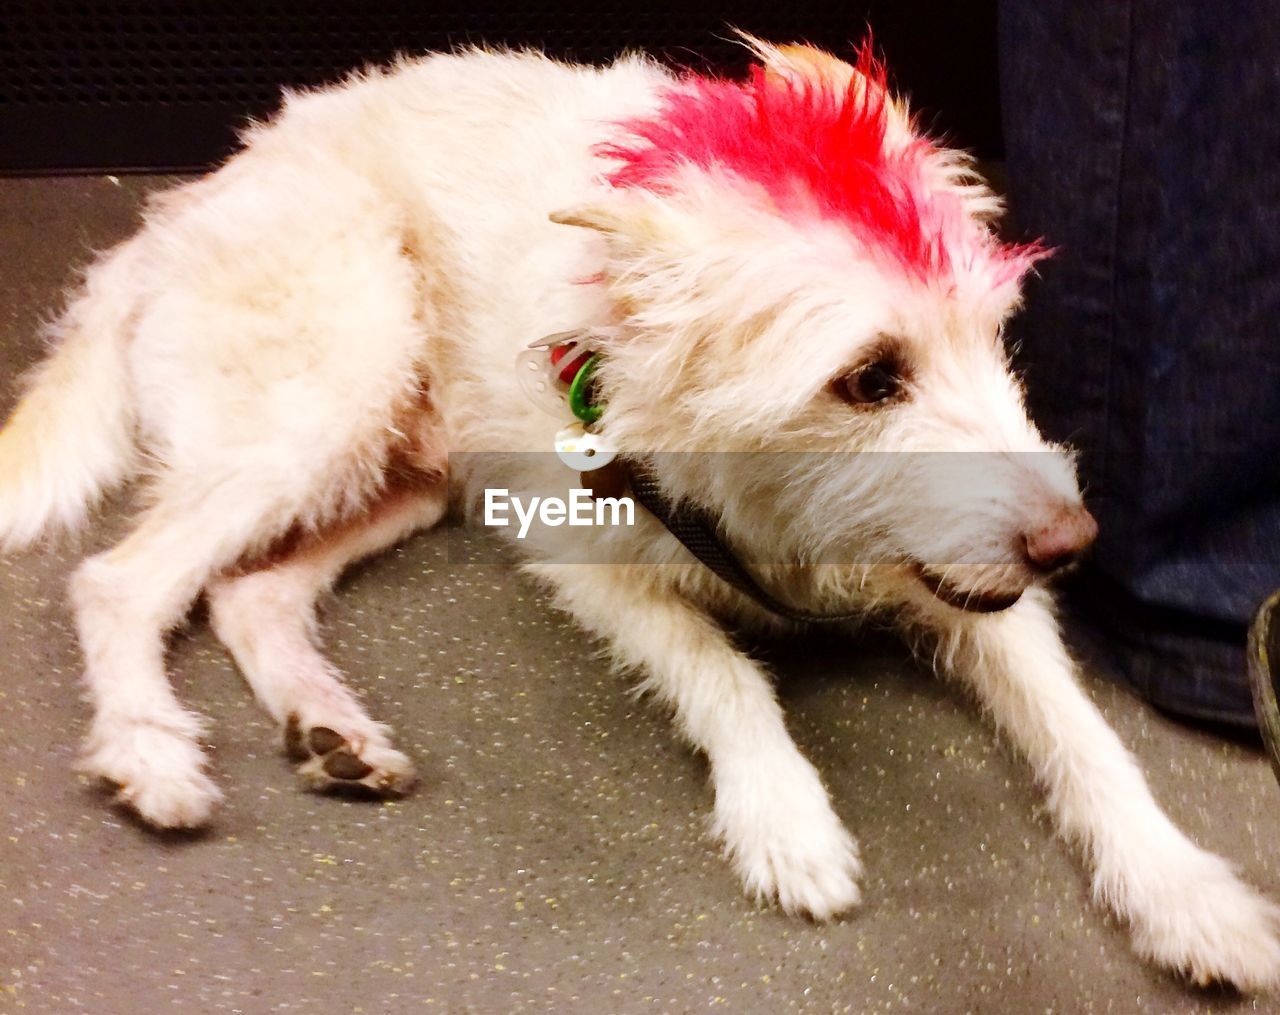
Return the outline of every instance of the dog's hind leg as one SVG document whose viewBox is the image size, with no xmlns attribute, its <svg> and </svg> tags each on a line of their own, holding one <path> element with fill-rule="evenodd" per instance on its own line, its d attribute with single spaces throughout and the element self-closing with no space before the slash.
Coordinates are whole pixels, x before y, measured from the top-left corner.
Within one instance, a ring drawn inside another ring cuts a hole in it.
<svg viewBox="0 0 1280 1015">
<path fill-rule="evenodd" d="M 257 569 L 230 573 L 215 580 L 208 589 L 214 629 L 233 655 L 260 703 L 283 727 L 286 750 L 298 762 L 305 786 L 315 789 L 357 785 L 384 795 L 401 795 L 412 787 L 414 777 L 410 760 L 391 746 L 386 726 L 372 720 L 316 645 L 315 601 L 352 562 L 387 548 L 417 529 L 431 527 L 443 516 L 447 505 L 446 481 L 441 479 L 429 486 L 391 491 L 364 515 L 320 532 L 286 554 Z"/>
<path fill-rule="evenodd" d="M 410 228 L 400 208 L 379 188 L 319 150 L 302 162 L 250 150 L 232 170 L 189 185 L 158 209 L 148 224 L 157 253 L 149 298 L 135 313 L 128 351 L 133 420 L 154 472 L 153 503 L 138 527 L 118 548 L 85 562 L 72 583 L 95 714 L 85 762 L 87 769 L 121 785 L 121 797 L 157 826 L 197 825 L 206 819 L 217 794 L 202 770 L 197 721 L 176 702 L 164 679 L 164 635 L 211 579 L 271 546 L 296 527 L 317 527 L 358 512 L 377 496 L 388 468 L 436 431 L 423 401 L 433 347 L 436 295 L 421 251 L 429 245 L 421 222 Z M 426 435 L 406 428 L 408 419 L 428 428 Z"/>
<path fill-rule="evenodd" d="M 214 482 L 186 473 L 169 475 L 157 485 L 155 500 L 133 532 L 113 549 L 84 561 L 72 578 L 71 591 L 86 664 L 85 678 L 94 713 L 82 761 L 83 769 L 118 786 L 120 800 L 134 808 L 144 819 L 159 827 L 194 827 L 205 822 L 220 794 L 204 771 L 204 756 L 197 743 L 203 722 L 179 704 L 164 674 L 165 635 L 182 617 L 209 577 L 233 564 L 250 548 L 286 529 L 301 505 L 250 475 L 239 481 Z"/>
</svg>

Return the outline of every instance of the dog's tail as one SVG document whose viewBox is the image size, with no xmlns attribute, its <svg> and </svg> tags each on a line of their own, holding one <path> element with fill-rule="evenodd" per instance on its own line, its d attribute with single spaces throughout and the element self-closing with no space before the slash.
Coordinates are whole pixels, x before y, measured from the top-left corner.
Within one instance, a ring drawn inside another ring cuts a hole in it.
<svg viewBox="0 0 1280 1015">
<path fill-rule="evenodd" d="M 50 356 L 29 377 L 26 393 L 0 432 L 0 552 L 24 548 L 52 530 L 78 528 L 97 497 L 135 472 L 137 459 L 131 392 L 125 354 L 140 287 L 140 240 L 135 238 L 111 250 L 88 272 L 83 289 L 51 329 L 54 348 Z"/>
</svg>

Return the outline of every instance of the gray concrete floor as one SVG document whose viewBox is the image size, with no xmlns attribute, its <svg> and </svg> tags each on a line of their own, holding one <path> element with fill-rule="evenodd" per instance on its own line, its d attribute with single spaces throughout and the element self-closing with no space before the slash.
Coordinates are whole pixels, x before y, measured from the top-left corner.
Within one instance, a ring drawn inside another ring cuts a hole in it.
<svg viewBox="0 0 1280 1015">
<path fill-rule="evenodd" d="M 999 745 L 977 714 L 885 642 L 761 646 L 774 663 L 794 735 L 825 776 L 841 814 L 861 840 L 868 871 L 863 908 L 835 925 L 817 926 L 750 905 L 703 832 L 710 801 L 702 762 L 684 750 L 663 716 L 626 695 L 626 682 L 602 670 L 592 646 L 508 567 L 448 565 L 445 533 L 426 534 L 355 571 L 326 610 L 324 629 L 332 654 L 420 763 L 425 783 L 410 799 L 380 805 L 297 792 L 277 739 L 199 614 L 173 644 L 172 667 L 182 698 L 214 720 L 208 748 L 227 800 L 207 834 L 157 835 L 140 829 L 70 767 L 87 717 L 77 686 L 79 664 L 63 586 L 75 558 L 120 534 L 124 516 L 118 504 L 82 543 L 0 561 L 0 1011 L 382 1012 L 451 1011 L 934 1011 L 949 1012 L 1278 1010 L 1269 1003 L 1188 991 L 1132 957 L 1123 930 L 1090 906 L 1080 865 L 1048 828 L 1027 771 Z M 39 353 L 34 331 L 88 252 L 125 236 L 154 178 L 0 180 L 0 412 L 12 407 L 15 375 Z M 1280 898 L 1280 794 L 1258 753 L 1170 723 L 1113 686 L 1091 678 L 1090 691 L 1144 763 L 1159 798 L 1198 841 L 1236 860 L 1255 884 Z"/>
</svg>

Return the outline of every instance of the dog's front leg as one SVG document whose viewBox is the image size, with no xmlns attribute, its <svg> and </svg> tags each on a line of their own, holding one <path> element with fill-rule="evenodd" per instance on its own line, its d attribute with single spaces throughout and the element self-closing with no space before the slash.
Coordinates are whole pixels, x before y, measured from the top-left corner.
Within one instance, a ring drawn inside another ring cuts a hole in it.
<svg viewBox="0 0 1280 1015">
<path fill-rule="evenodd" d="M 725 632 L 695 607 L 636 572 L 618 568 L 543 565 L 533 569 L 555 587 L 560 602 L 585 627 L 607 640 L 617 661 L 645 673 L 644 686 L 672 706 L 682 731 L 709 759 L 715 798 L 714 829 L 751 897 L 775 900 L 786 910 L 826 919 L 858 903 L 860 866 L 856 845 L 834 812 L 815 768 L 802 756 L 787 731 L 767 673 L 732 645 Z"/>
<path fill-rule="evenodd" d="M 1176 828 L 1154 800 L 1137 765 L 1078 684 L 1046 594 L 1032 590 L 1013 608 L 994 615 L 939 614 L 934 625 L 942 632 L 941 657 L 953 673 L 970 685 L 1004 733 L 1034 766 L 1048 794 L 1048 804 L 1063 834 L 1081 845 L 1091 865 L 1094 895 L 1129 922 L 1137 952 L 1200 983 L 1228 982 L 1248 991 L 1280 984 L 1280 947 L 1276 907 L 1240 881 L 1223 859 L 1196 846 Z"/>
</svg>

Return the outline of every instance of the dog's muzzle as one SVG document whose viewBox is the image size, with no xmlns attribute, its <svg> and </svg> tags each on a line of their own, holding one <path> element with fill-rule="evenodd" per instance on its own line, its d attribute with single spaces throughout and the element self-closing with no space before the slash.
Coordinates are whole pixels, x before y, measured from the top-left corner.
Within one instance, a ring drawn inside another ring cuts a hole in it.
<svg viewBox="0 0 1280 1015">
<path fill-rule="evenodd" d="M 982 613 L 1000 612 L 1013 606 L 1021 598 L 1022 590 L 1011 592 L 986 592 L 962 589 L 917 564 L 916 571 L 919 578 L 935 597 L 953 607 L 967 612 Z"/>
</svg>

